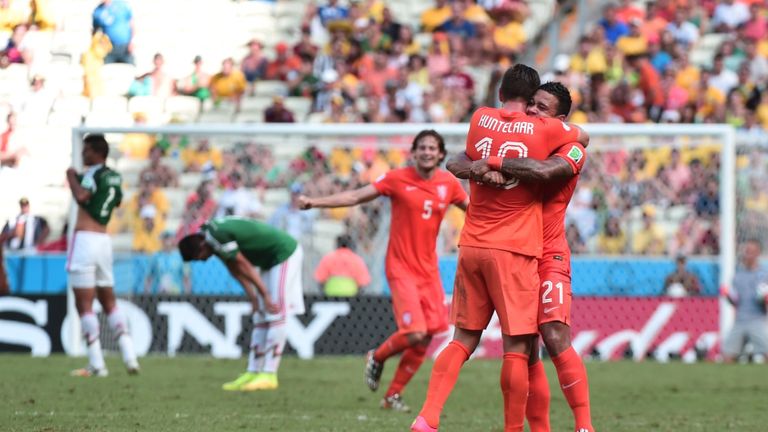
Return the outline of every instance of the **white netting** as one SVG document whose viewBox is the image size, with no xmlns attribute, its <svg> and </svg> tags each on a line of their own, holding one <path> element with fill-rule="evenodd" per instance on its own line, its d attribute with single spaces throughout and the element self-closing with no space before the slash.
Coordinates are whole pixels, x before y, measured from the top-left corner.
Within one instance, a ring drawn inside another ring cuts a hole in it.
<svg viewBox="0 0 768 432">
<path fill-rule="evenodd" d="M 272 221 L 301 240 L 306 252 L 304 279 L 307 294 L 320 291 L 311 276 L 320 257 L 334 248 L 336 236 L 347 232 L 356 240 L 358 252 L 364 257 L 375 280 L 370 293 L 380 293 L 384 286 L 383 267 L 389 227 L 389 206 L 384 198 L 358 208 L 309 213 L 290 210 L 291 197 L 297 194 L 324 195 L 362 186 L 387 170 L 407 163 L 412 136 L 423 128 L 435 128 L 446 137 L 450 153 L 463 150 L 467 125 L 198 125 L 139 129 L 100 129 L 114 147 L 109 161 L 125 178 L 125 201 L 110 227 L 117 251 L 134 253 L 117 253 L 117 290 L 124 295 L 169 291 L 202 294 L 238 294 L 237 286 L 222 287 L 220 271 L 206 275 L 196 271 L 175 270 L 175 283 L 162 282 L 168 263 L 164 260 L 162 234 L 167 233 L 167 251 L 173 251 L 173 240 L 194 230 L 211 215 L 237 213 Z M 701 281 L 703 294 L 713 294 L 733 263 L 733 194 L 724 192 L 733 185 L 733 171 L 724 170 L 733 160 L 728 151 L 735 145 L 730 127 L 640 127 L 590 125 L 591 142 L 587 164 L 567 215 L 567 234 L 574 253 L 574 288 L 577 295 L 669 295 L 663 279 L 675 269 L 671 257 L 682 254 L 690 258 L 692 271 Z M 454 254 L 464 215 L 457 209 L 447 215 L 437 249 L 442 257 Z M 163 147 L 164 153 L 155 169 L 146 154 L 151 146 Z M 450 258 L 446 258 L 442 272 L 447 287 L 452 279 Z M 759 225 L 749 225 L 750 213 L 739 215 L 747 230 L 759 230 Z M 741 204 L 760 205 L 759 189 Z M 764 176 L 757 161 L 753 176 Z M 75 138 L 90 130 L 79 129 Z"/>
</svg>

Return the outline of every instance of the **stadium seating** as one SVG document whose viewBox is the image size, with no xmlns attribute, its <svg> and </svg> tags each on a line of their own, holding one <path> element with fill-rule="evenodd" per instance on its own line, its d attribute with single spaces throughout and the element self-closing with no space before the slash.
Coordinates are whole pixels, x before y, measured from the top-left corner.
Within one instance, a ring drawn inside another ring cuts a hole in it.
<svg viewBox="0 0 768 432">
<path fill-rule="evenodd" d="M 35 60 L 29 65 L 15 63 L 0 69 L 0 98 L 11 103 L 18 115 L 15 137 L 34 149 L 19 169 L 24 173 L 44 171 L 40 183 L 63 186 L 63 173 L 69 153 L 66 149 L 71 138 L 66 128 L 82 123 L 91 126 L 131 126 L 141 119 L 149 124 L 180 122 L 220 123 L 224 122 L 261 123 L 275 95 L 286 96 L 285 105 L 299 122 L 318 123 L 332 119 L 322 103 L 318 112 L 312 97 L 289 96 L 289 83 L 274 79 L 257 79 L 254 96 L 244 95 L 238 111 L 232 102 L 217 102 L 179 95 L 126 97 L 136 77 L 151 70 L 153 54 L 162 53 L 165 59 L 164 70 L 175 80 L 191 74 L 193 56 L 202 55 L 204 70 L 211 75 L 219 71 L 222 59 L 233 57 L 237 65 L 248 52 L 246 42 L 254 38 L 262 42 L 267 60 L 274 60 L 277 43 L 294 44 L 300 40 L 302 27 L 308 27 L 321 55 L 330 52 L 331 35 L 316 20 L 305 20 L 306 2 L 294 0 L 262 1 L 216 1 L 215 5 L 203 0 L 131 1 L 136 29 L 134 44 L 136 65 L 104 64 L 96 75 L 103 84 L 103 91 L 90 97 L 84 96 L 84 69 L 80 60 L 91 44 L 91 14 L 94 1 L 68 0 L 53 4 L 59 27 L 53 32 L 30 32 L 36 51 Z M 604 89 L 590 88 L 592 75 L 572 68 L 573 62 L 551 76 L 568 81 L 575 96 L 573 119 L 592 122 L 636 121 L 637 117 L 623 118 L 607 96 L 621 81 L 609 78 Z M 412 28 L 421 55 L 428 55 L 436 42 L 439 50 L 459 50 L 456 40 L 441 46 L 440 37 L 418 28 L 422 12 L 433 4 L 403 0 L 385 0 L 397 21 Z M 441 89 L 440 77 L 431 77 L 423 91 L 433 98 L 422 120 L 443 121 L 465 121 L 472 107 L 455 104 L 465 98 Z M 725 42 L 735 40 L 736 32 L 720 33 L 704 25 L 699 40 L 683 53 L 690 63 L 706 70 Z M 508 61 L 497 53 L 461 67 L 475 85 L 471 98 L 475 105 L 484 104 L 495 69 Z M 402 121 L 391 113 L 378 113 L 382 101 L 364 96 L 369 93 L 364 83 L 355 88 L 360 96 L 345 95 L 345 118 L 369 121 Z M 555 0 L 531 0 L 524 3 L 529 13 L 522 23 L 526 37 L 532 41 L 552 17 L 557 7 Z M 656 219 L 664 231 L 671 234 L 693 208 L 694 202 L 676 203 L 648 202 L 661 209 Z M 664 164 L 665 156 L 648 150 L 636 162 L 644 166 L 643 187 L 655 188 L 654 178 Z M 585 30 L 595 53 L 604 56 L 611 48 L 597 30 L 601 23 L 588 14 L 582 14 L 588 21 L 580 24 Z M 706 101 L 693 101 L 696 122 L 722 122 L 728 120 L 717 106 L 705 111 Z M 621 189 L 630 180 L 624 169 L 613 178 L 592 178 L 595 190 L 614 188 Z M 642 205 L 631 204 L 622 223 L 625 229 L 635 232 L 642 216 Z M 271 151 L 278 165 L 287 165 L 298 151 L 287 146 L 275 146 Z M 633 94 L 637 92 L 637 74 L 624 63 L 618 63 L 619 76 L 627 80 Z M 189 192 L 200 183 L 200 173 L 182 173 L 180 190 Z M 64 219 L 63 207 L 54 198 L 50 204 L 42 204 L 52 220 Z M 45 96 L 31 96 L 30 80 L 38 75 L 45 79 Z M 709 5 L 693 5 L 691 20 L 713 15 Z M 594 244 L 603 227 L 598 226 L 584 242 L 587 251 L 600 252 Z M 54 163 L 37 159 L 53 146 L 63 159 Z M 136 187 L 139 165 L 124 173 L 128 187 Z M 283 182 L 270 185 L 284 192 L 269 192 L 268 206 L 276 205 L 272 194 L 286 200 Z M 740 92 L 754 87 L 763 92 L 764 83 L 740 82 Z M 758 123 L 768 124 L 764 111 L 752 107 Z M 710 154 L 685 154 L 683 159 L 706 161 Z M 633 107 L 641 121 L 648 121 L 644 107 Z M 168 154 L 168 163 L 178 165 L 178 149 Z M 682 117 L 682 109 L 663 117 L 667 122 Z M 661 48 L 674 56 L 681 55 L 667 44 Z M 340 36 L 347 43 L 355 27 Z M 714 176 L 718 173 L 705 165 L 705 175 Z M 324 86 L 322 71 L 316 70 L 320 82 L 314 86 Z M 610 212 L 603 208 L 597 210 L 601 220 Z M 8 106 L 0 104 L 0 113 L 4 119 Z M 366 74 L 354 70 L 362 83 Z M 763 55 L 766 48 L 764 41 L 758 41 Z M 494 20 L 500 12 L 493 10 L 490 14 Z M 595 158 L 610 157 L 597 152 Z M 0 217 L 9 216 L 5 207 Z M 690 191 L 691 198 L 702 191 Z"/>
</svg>

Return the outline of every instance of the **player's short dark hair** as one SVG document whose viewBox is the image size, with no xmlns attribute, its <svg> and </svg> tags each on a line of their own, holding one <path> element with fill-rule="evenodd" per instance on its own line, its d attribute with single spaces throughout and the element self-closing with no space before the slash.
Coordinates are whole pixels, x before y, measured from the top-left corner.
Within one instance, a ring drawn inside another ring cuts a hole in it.
<svg viewBox="0 0 768 432">
<path fill-rule="evenodd" d="M 203 234 L 199 233 L 195 233 L 186 236 L 181 239 L 178 244 L 178 248 L 182 257 L 183 261 L 190 261 L 199 256 L 202 246 L 204 238 Z"/>
<path fill-rule="evenodd" d="M 84 144 L 90 146 L 91 150 L 97 154 L 105 159 L 108 157 L 109 151 L 109 145 L 105 138 L 103 134 L 88 134 L 83 140 Z"/>
<path fill-rule="evenodd" d="M 572 100 L 570 92 L 561 82 L 548 82 L 541 85 L 538 90 L 544 91 L 554 96 L 558 101 L 558 105 L 556 115 L 561 116 L 559 115 L 567 116 L 571 112 Z"/>
<path fill-rule="evenodd" d="M 354 249 L 355 243 L 354 245 L 354 241 L 352 238 L 349 234 L 343 234 L 339 236 L 338 236 L 336 240 L 337 242 L 337 248 L 345 248 Z"/>
<path fill-rule="evenodd" d="M 417 147 L 419 142 L 424 138 L 430 136 L 436 139 L 438 143 L 439 150 L 444 156 L 440 160 L 441 164 L 447 153 L 444 138 L 436 131 L 432 129 L 426 129 L 419 132 L 414 138 L 412 142 L 411 151 L 415 151 Z"/>
<path fill-rule="evenodd" d="M 538 72 L 534 69 L 523 64 L 518 64 L 506 70 L 502 78 L 500 89 L 501 103 L 514 99 L 519 99 L 523 100 L 527 103 L 533 96 L 541 84 Z"/>
</svg>

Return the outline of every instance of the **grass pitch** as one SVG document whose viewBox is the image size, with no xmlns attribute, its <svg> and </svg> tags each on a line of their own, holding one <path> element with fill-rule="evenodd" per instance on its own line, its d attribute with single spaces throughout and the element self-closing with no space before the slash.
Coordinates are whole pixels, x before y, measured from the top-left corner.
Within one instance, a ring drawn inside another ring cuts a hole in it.
<svg viewBox="0 0 768 432">
<path fill-rule="evenodd" d="M 375 395 L 363 385 L 363 357 L 326 357 L 308 361 L 286 358 L 281 370 L 279 391 L 235 393 L 220 390 L 221 384 L 234 378 L 244 369 L 244 361 L 217 360 L 207 357 L 143 358 L 141 375 L 129 378 L 116 357 L 107 358 L 111 375 L 107 378 L 74 378 L 68 376 L 69 370 L 83 365 L 85 360 L 57 356 L 41 359 L 20 355 L 1 355 L 0 390 L 3 402 L 0 406 L 0 430 L 7 431 L 247 431 L 407 431 L 414 414 L 392 413 L 378 408 L 379 401 L 396 365 L 393 360 L 386 365 L 382 389 Z M 652 431 L 765 431 L 768 427 L 768 411 L 765 406 L 768 389 L 765 366 L 700 364 L 696 365 L 618 362 L 614 363 L 588 363 L 590 378 L 594 424 L 599 432 Z M 502 431 L 501 397 L 498 382 L 500 363 L 496 361 L 473 360 L 466 365 L 444 412 L 440 432 L 465 431 Z M 552 431 L 572 431 L 571 414 L 559 389 L 551 363 L 546 363 L 552 391 Z M 432 363 L 427 361 L 403 396 L 416 411 L 423 400 Z"/>
</svg>

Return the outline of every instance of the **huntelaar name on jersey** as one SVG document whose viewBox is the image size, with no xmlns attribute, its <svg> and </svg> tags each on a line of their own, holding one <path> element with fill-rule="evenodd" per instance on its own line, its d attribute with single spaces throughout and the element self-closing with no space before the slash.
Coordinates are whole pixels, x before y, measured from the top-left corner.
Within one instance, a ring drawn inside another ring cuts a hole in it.
<svg viewBox="0 0 768 432">
<path fill-rule="evenodd" d="M 487 129 L 497 132 L 506 133 L 532 135 L 534 134 L 534 124 L 529 122 L 519 121 L 521 122 L 505 122 L 488 115 L 481 115 L 478 121 L 478 126 Z"/>
</svg>

